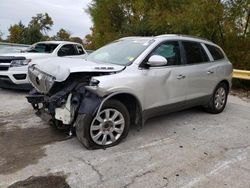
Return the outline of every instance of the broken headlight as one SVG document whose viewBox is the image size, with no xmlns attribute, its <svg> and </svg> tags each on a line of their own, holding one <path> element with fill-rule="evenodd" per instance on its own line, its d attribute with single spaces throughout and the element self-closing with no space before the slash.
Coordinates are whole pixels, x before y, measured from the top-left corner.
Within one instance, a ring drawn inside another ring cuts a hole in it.
<svg viewBox="0 0 250 188">
<path fill-rule="evenodd" d="M 55 77 L 51 76 L 46 76 L 45 82 L 46 88 L 51 88 L 53 85 L 55 81 Z"/>
</svg>

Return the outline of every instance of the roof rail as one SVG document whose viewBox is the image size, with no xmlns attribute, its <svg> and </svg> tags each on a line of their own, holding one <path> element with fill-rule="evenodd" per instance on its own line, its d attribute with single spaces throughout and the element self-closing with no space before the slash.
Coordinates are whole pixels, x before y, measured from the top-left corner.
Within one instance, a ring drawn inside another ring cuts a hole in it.
<svg viewBox="0 0 250 188">
<path fill-rule="evenodd" d="M 117 40 L 130 39 L 137 39 L 140 38 L 138 39 L 142 38 L 140 39 L 147 38 L 152 38 L 155 36 L 127 36 L 129 37 L 124 37 Z"/>
<path fill-rule="evenodd" d="M 164 34 L 162 35 L 157 36 L 157 37 L 172 36 L 174 36 L 187 37 L 191 38 L 203 40 L 210 42 L 212 42 L 212 41 L 202 37 L 194 36 L 190 35 L 178 34 Z"/>
</svg>

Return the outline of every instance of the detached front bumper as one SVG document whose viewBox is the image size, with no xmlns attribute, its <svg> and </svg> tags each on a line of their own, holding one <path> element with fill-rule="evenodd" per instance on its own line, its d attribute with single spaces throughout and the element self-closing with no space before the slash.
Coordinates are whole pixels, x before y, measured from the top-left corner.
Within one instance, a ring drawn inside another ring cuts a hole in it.
<svg viewBox="0 0 250 188">
<path fill-rule="evenodd" d="M 64 125 L 74 126 L 75 120 L 79 114 L 88 114 L 93 116 L 102 102 L 102 98 L 99 97 L 95 94 L 85 89 L 85 86 L 79 84 L 72 88 L 65 88 L 51 96 L 44 95 L 40 94 L 33 90 L 30 95 L 26 96 L 27 100 L 33 107 L 37 115 L 43 119 L 43 120 L 48 122 L 52 120 L 53 121 L 59 122 Z"/>
<path fill-rule="evenodd" d="M 26 96 L 26 97 L 28 101 L 32 106 L 35 111 L 36 111 L 36 115 L 40 117 L 43 121 L 50 122 L 48 121 L 53 120 L 53 117 L 51 113 L 50 113 L 46 107 L 45 98 L 45 96 L 43 95 L 28 95 L 30 96 Z"/>
</svg>

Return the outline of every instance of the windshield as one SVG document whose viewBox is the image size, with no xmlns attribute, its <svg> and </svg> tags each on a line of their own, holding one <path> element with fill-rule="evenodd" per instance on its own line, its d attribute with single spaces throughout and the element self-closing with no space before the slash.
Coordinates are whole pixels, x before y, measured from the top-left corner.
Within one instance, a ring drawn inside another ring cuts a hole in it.
<svg viewBox="0 0 250 188">
<path fill-rule="evenodd" d="M 95 51 L 89 55 L 87 56 L 87 60 L 93 61 L 95 62 L 110 63 L 119 65 L 123 65 L 125 66 L 131 64 L 148 46 L 154 42 L 153 40 L 143 39 L 138 39 L 131 40 L 133 39 L 129 40 L 124 40 L 116 41 L 101 48 Z"/>
<path fill-rule="evenodd" d="M 59 44 L 51 43 L 38 43 L 36 44 L 35 44 L 30 47 L 26 50 L 24 52 L 42 53 L 52 53 L 54 50 L 58 45 Z"/>
</svg>

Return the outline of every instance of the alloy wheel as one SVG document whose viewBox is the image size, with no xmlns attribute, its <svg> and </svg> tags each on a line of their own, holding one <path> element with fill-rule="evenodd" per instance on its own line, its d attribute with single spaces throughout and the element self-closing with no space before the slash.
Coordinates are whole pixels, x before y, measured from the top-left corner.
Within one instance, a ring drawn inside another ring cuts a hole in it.
<svg viewBox="0 0 250 188">
<path fill-rule="evenodd" d="M 125 121 L 124 117 L 121 112 L 115 109 L 108 108 L 103 110 L 99 113 L 99 115 L 94 118 L 90 127 L 90 134 L 92 139 L 96 144 L 106 146 L 104 145 L 109 145 L 115 143 L 121 136 L 124 130 L 125 125 Z"/>
<path fill-rule="evenodd" d="M 216 109 L 219 110 L 222 108 L 223 108 L 224 105 L 226 100 L 226 92 L 225 88 L 221 87 L 219 87 L 216 92 L 215 95 L 214 104 Z"/>
</svg>

